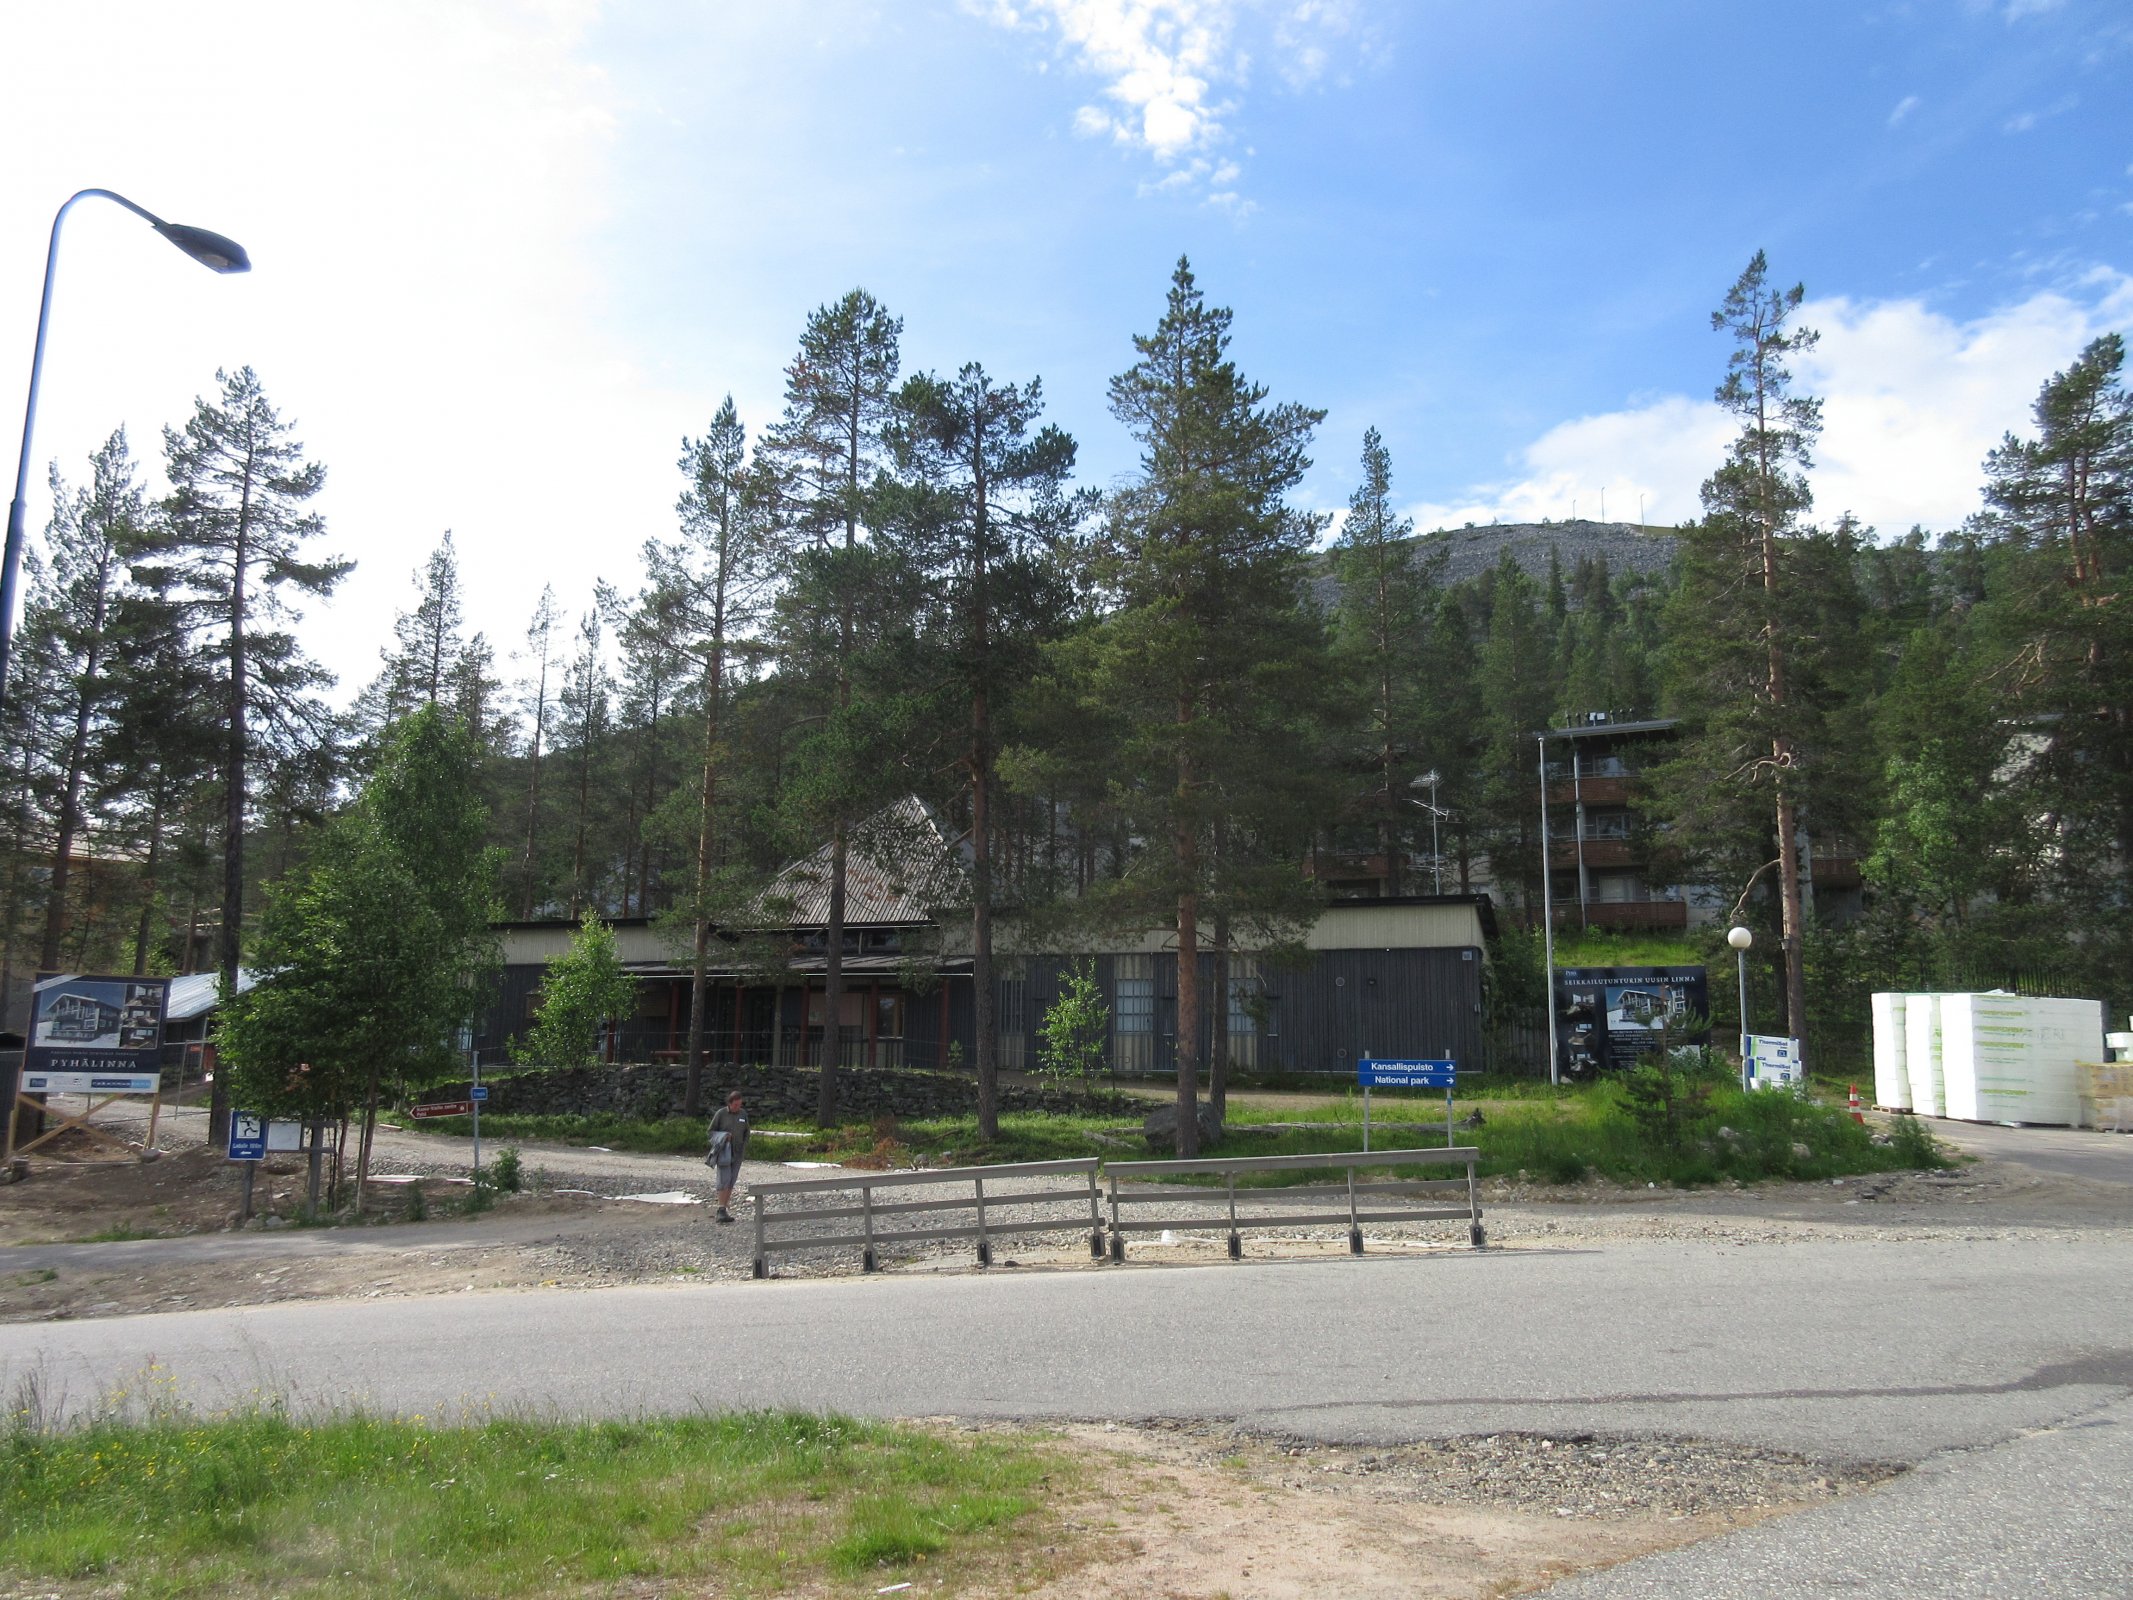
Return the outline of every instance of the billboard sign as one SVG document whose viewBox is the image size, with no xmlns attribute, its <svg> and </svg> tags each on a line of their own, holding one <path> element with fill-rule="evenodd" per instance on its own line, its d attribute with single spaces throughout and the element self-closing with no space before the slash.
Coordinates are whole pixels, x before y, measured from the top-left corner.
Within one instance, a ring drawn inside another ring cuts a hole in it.
<svg viewBox="0 0 2133 1600">
<path fill-rule="evenodd" d="M 1628 1070 L 1643 1055 L 1658 1050 L 1662 1039 L 1670 1046 L 1708 1043 L 1709 998 L 1707 972 L 1703 966 L 1562 968 L 1553 973 L 1560 1069 L 1565 1076 L 1588 1076 L 1600 1072 Z"/>
<path fill-rule="evenodd" d="M 62 975 L 39 980 L 33 988 L 31 1017 L 24 1066 L 25 1089 L 41 1074 L 55 1091 L 62 1088 L 58 1079 L 114 1080 L 123 1077 L 155 1079 L 145 1088 L 128 1087 L 114 1092 L 152 1092 L 160 1078 L 160 1054 L 169 979 L 128 976 Z"/>
</svg>

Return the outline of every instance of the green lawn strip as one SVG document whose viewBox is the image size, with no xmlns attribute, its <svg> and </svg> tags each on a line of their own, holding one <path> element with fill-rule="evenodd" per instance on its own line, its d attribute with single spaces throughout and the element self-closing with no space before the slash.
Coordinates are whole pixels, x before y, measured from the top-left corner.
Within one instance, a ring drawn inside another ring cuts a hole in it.
<svg viewBox="0 0 2133 1600">
<path fill-rule="evenodd" d="M 457 1427 L 353 1416 L 309 1424 L 268 1412 L 221 1418 L 99 1423 L 71 1432 L 19 1425 L 0 1433 L 0 1580 L 119 1582 L 132 1597 L 241 1594 L 498 1596 L 609 1593 L 616 1580 L 715 1579 L 721 1594 L 770 1594 L 820 1586 L 864 1592 L 914 1573 L 947 1578 L 1035 1532 L 1043 1504 L 1073 1473 L 1070 1460 L 1032 1437 L 1012 1434 L 945 1435 L 910 1427 L 784 1412 L 572 1425 L 501 1420 Z"/>
<path fill-rule="evenodd" d="M 1782 1179 L 1806 1180 L 1946 1164 L 1921 1128 L 1899 1118 L 1896 1143 L 1879 1145 L 1846 1114 L 1840 1097 L 1803 1097 L 1716 1085 L 1705 1105 L 1664 1138 L 1637 1126 L 1618 1083 L 1520 1089 L 1524 1081 L 1476 1080 L 1455 1098 L 1455 1117 L 1482 1109 L 1482 1127 L 1454 1129 L 1457 1142 L 1480 1148 L 1482 1174 L 1568 1184 L 1591 1176 L 1623 1183 L 1690 1185 Z M 793 1124 L 804 1137 L 759 1142 L 751 1153 L 760 1161 L 795 1159 L 881 1167 L 1013 1163 L 1097 1156 L 1108 1162 L 1159 1156 L 1140 1145 L 1138 1126 L 1110 1116 L 1007 1112 L 997 1140 L 980 1140 L 974 1116 L 848 1123 L 823 1130 Z M 1360 1096 L 1303 1107 L 1253 1101 L 1246 1090 L 1230 1102 L 1230 1130 L 1213 1157 L 1330 1153 L 1360 1148 Z M 485 1117 L 498 1137 L 552 1138 L 624 1149 L 698 1154 L 703 1144 L 702 1122 L 677 1118 L 648 1122 L 586 1117 Z M 1380 1148 L 1441 1146 L 1443 1101 L 1435 1095 L 1377 1094 L 1372 1100 L 1373 1144 Z M 1321 1182 L 1324 1175 L 1254 1174 L 1243 1181 L 1255 1186 Z M 1415 1173 L 1441 1178 L 1442 1168 Z"/>
</svg>

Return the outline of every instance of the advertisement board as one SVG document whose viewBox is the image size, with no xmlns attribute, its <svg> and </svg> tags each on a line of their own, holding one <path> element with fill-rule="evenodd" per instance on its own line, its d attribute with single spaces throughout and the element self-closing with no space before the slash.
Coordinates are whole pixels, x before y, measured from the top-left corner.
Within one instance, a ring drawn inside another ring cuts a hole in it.
<svg viewBox="0 0 2133 1600">
<path fill-rule="evenodd" d="M 42 1074 L 55 1090 L 65 1078 L 147 1078 L 160 1073 L 160 1054 L 169 980 L 164 978 L 67 974 L 38 980 L 33 989 L 31 1016 L 23 1070 L 26 1088 Z"/>
<path fill-rule="evenodd" d="M 1709 1043 L 1709 996 L 1707 972 L 1703 966 L 1653 967 L 1557 968 L 1553 986 L 1560 1069 L 1565 1077 L 1580 1077 L 1630 1068 L 1640 1056 L 1659 1048 L 1662 1038 L 1671 1046 Z"/>
</svg>

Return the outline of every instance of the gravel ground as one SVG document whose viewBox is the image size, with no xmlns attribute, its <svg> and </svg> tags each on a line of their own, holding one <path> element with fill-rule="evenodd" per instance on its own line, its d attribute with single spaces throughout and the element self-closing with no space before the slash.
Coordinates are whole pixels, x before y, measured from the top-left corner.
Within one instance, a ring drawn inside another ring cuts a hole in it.
<svg viewBox="0 0 2133 1600">
<path fill-rule="evenodd" d="M 119 1220 L 146 1234 L 213 1233 L 235 1211 L 234 1171 L 199 1148 L 205 1113 L 182 1107 L 165 1116 L 161 1142 L 172 1155 L 131 1175 L 50 1174 L 9 1192 L 0 1235 L 27 1242 L 0 1254 L 0 1320 L 24 1320 L 312 1298 L 393 1296 L 539 1286 L 595 1287 L 663 1280 L 746 1279 L 753 1271 L 752 1187 L 821 1174 L 754 1159 L 744 1168 L 735 1226 L 714 1222 L 710 1172 L 694 1159 L 519 1142 L 530 1189 L 478 1217 L 463 1212 L 469 1141 L 388 1130 L 379 1135 L 375 1171 L 424 1176 L 430 1223 L 199 1239 L 187 1259 L 153 1245 L 90 1245 L 46 1261 L 28 1241 L 81 1239 Z M 1879 1174 L 1831 1182 L 1673 1191 L 1590 1183 L 1558 1188 L 1496 1179 L 1483 1185 L 1484 1220 L 1491 1248 L 1590 1248 L 1633 1239 L 1717 1242 L 1747 1247 L 1804 1241 L 2043 1240 L 2099 1231 L 2133 1237 L 2133 1190 L 1986 1160 L 1938 1173 Z M 987 1211 L 993 1224 L 1047 1218 L 1057 1227 L 995 1241 L 995 1270 L 1111 1270 L 1089 1258 L 1086 1199 L 1035 1211 L 992 1196 Z M 1336 1253 L 1345 1249 L 1345 1206 L 1331 1204 L 1324 1227 L 1246 1231 L 1246 1259 Z M 1374 1252 L 1466 1249 L 1462 1221 L 1365 1224 L 1366 1248 Z M 880 1264 L 891 1272 L 975 1271 L 974 1240 L 884 1245 Z M 1222 1260 L 1222 1232 L 1131 1236 L 1129 1264 Z M 857 1247 L 778 1253 L 776 1276 L 845 1276 L 861 1271 Z M 294 1208 L 302 1180 L 296 1162 L 269 1162 L 258 1187 L 262 1208 Z M 143 1187 L 134 1211 L 120 1217 L 106 1210 L 101 1187 L 126 1180 Z M 1244 1217 L 1298 1208 L 1281 1190 L 1240 1194 Z M 856 1219 L 825 1219 L 784 1229 L 821 1234 L 857 1232 Z M 848 1195 L 789 1196 L 800 1211 L 850 1204 Z M 919 1184 L 894 1193 L 896 1201 L 949 1197 L 950 1188 Z M 968 1225 L 969 1209 L 899 1223 Z M 697 1203 L 661 1204 L 621 1197 L 664 1193 Z M 761 1136 L 753 1154 L 774 1153 L 779 1141 Z"/>
<path fill-rule="evenodd" d="M 1239 1448 L 1261 1442 L 1288 1458 L 1286 1465 L 1305 1481 L 1347 1483 L 1357 1492 L 1394 1500 L 1550 1513 L 1560 1517 L 1614 1520 L 1730 1513 L 1817 1503 L 1885 1481 L 1903 1470 L 1899 1465 L 1838 1464 L 1777 1450 L 1656 1435 L 1607 1436 L 1498 1433 L 1367 1450 L 1302 1440 L 1243 1435 L 1227 1428 L 1193 1423 L 1150 1423 L 1145 1427 L 1180 1435 L 1191 1457 L 1208 1466 L 1234 1459 Z"/>
</svg>

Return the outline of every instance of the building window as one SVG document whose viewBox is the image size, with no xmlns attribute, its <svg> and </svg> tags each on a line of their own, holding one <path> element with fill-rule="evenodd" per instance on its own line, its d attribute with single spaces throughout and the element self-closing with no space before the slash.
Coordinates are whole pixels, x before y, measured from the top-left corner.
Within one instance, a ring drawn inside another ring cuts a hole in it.
<svg viewBox="0 0 2133 1600">
<path fill-rule="evenodd" d="M 995 1025 L 1000 1034 L 1020 1034 L 1025 1029 L 1026 991 L 1026 980 L 1022 978 L 1004 978 L 997 981 L 997 991 Z"/>
<path fill-rule="evenodd" d="M 1116 1002 L 1114 1011 L 1116 1031 L 1123 1035 L 1145 1035 L 1154 1032 L 1154 983 L 1151 977 L 1122 977 L 1116 980 Z"/>
</svg>

